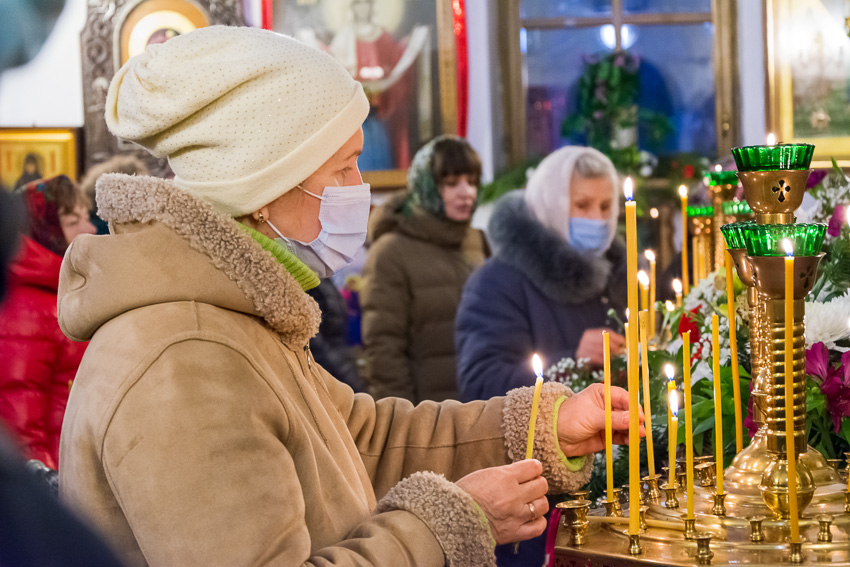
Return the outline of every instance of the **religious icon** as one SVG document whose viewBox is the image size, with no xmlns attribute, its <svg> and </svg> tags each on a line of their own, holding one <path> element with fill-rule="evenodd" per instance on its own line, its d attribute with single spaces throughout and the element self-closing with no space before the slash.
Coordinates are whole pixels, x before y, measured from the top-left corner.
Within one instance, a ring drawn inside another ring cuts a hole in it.
<svg viewBox="0 0 850 567">
<path fill-rule="evenodd" d="M 292 1 L 277 3 L 274 18 L 277 30 L 290 35 L 307 44 L 326 51 L 338 59 L 363 86 L 371 105 L 371 111 L 363 127 L 365 144 L 359 163 L 361 171 L 405 170 L 409 167 L 411 158 L 422 145 L 436 135 L 456 129 L 454 124 L 448 125 L 443 113 L 455 110 L 441 108 L 442 77 L 438 63 L 438 3 L 419 0 L 317 0 L 312 2 Z"/>
<path fill-rule="evenodd" d="M 31 181 L 63 174 L 75 180 L 77 176 L 77 130 L 73 129 L 9 128 L 0 128 L 0 188 L 8 190 L 16 189 Z"/>
<path fill-rule="evenodd" d="M 143 52 L 148 45 L 162 43 L 178 35 L 184 34 L 198 28 L 207 26 L 210 22 L 208 14 L 198 5 L 188 0 L 147 0 L 140 3 L 127 12 L 120 25 L 120 41 L 116 45 L 116 70 L 130 58 Z"/>
</svg>

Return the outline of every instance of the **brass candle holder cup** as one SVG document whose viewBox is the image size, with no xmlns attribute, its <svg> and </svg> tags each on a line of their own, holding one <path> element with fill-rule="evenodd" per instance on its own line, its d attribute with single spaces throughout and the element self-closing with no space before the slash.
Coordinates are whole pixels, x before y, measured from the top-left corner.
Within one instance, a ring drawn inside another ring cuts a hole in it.
<svg viewBox="0 0 850 567">
<path fill-rule="evenodd" d="M 804 559 L 802 552 L 802 542 L 792 542 L 790 545 L 791 550 L 791 554 L 790 559 L 792 564 L 802 564 Z"/>
<path fill-rule="evenodd" d="M 661 495 L 658 484 L 662 476 L 658 474 L 647 476 L 642 479 L 647 485 L 646 497 L 653 502 L 657 502 Z"/>
<path fill-rule="evenodd" d="M 586 517 L 592 503 L 588 500 L 572 500 L 563 502 L 556 505 L 562 512 L 562 523 L 569 531 L 572 545 L 578 547 L 583 546 L 586 542 L 585 535 L 589 523 Z"/>
<path fill-rule="evenodd" d="M 684 531 L 684 538 L 687 540 L 694 540 L 697 534 L 695 527 L 695 518 L 684 519 L 685 530 Z"/>
<path fill-rule="evenodd" d="M 606 516 L 611 517 L 622 517 L 622 509 L 619 501 L 616 497 L 612 502 L 604 498 L 601 502 L 605 508 Z"/>
<path fill-rule="evenodd" d="M 648 529 L 646 519 L 646 513 L 649 509 L 648 506 L 641 506 L 639 513 L 639 530 L 644 533 Z"/>
<path fill-rule="evenodd" d="M 750 541 L 754 543 L 758 543 L 764 541 L 764 535 L 762 529 L 762 524 L 765 519 L 765 516 L 753 516 L 748 519 L 751 529 L 750 537 Z"/>
<path fill-rule="evenodd" d="M 819 524 L 819 529 L 817 537 L 817 542 L 832 542 L 831 526 L 834 519 L 830 514 L 821 514 L 816 517 Z"/>
<path fill-rule="evenodd" d="M 584 490 L 580 490 L 578 491 L 573 491 L 568 494 L 572 500 L 589 500 L 590 491 Z"/>
<path fill-rule="evenodd" d="M 633 556 L 641 555 L 643 553 L 643 549 L 640 543 L 640 534 L 629 534 L 629 554 Z"/>
<path fill-rule="evenodd" d="M 678 484 L 674 482 L 674 484 L 664 483 L 660 488 L 665 491 L 666 497 L 665 507 L 669 509 L 675 509 L 679 508 L 679 502 L 677 496 Z"/>
<path fill-rule="evenodd" d="M 643 505 L 645 502 L 645 496 L 641 484 L 637 488 L 639 500 L 639 505 Z M 631 488 L 627 483 L 622 487 L 625 492 L 626 496 L 626 502 L 628 503 L 630 498 Z"/>
<path fill-rule="evenodd" d="M 713 473 L 714 467 L 714 463 L 703 463 L 695 466 L 695 471 L 699 478 L 699 485 L 703 487 L 710 487 L 714 482 L 714 477 Z"/>
<path fill-rule="evenodd" d="M 850 490 L 846 490 L 844 491 L 843 491 L 845 499 L 844 509 L 845 513 L 850 513 Z"/>
<path fill-rule="evenodd" d="M 697 543 L 697 549 L 696 558 L 699 565 L 709 565 L 714 555 L 710 548 L 710 543 L 712 537 L 710 533 L 700 532 L 693 536 Z"/>
<path fill-rule="evenodd" d="M 714 496 L 712 511 L 713 515 L 722 517 L 726 515 L 725 500 L 727 495 L 723 493 L 719 494 L 715 493 Z"/>
</svg>

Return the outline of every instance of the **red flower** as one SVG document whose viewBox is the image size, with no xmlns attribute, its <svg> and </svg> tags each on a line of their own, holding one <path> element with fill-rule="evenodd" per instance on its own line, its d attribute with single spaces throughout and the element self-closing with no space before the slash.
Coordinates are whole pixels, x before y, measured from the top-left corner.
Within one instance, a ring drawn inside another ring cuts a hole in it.
<svg viewBox="0 0 850 567">
<path fill-rule="evenodd" d="M 695 171 L 694 166 L 690 165 L 686 165 L 683 169 L 683 177 L 687 179 L 692 179 L 694 176 Z"/>
<path fill-rule="evenodd" d="M 686 332 L 690 332 L 690 342 L 692 346 L 691 359 L 692 357 L 692 363 L 700 359 L 702 346 L 699 342 L 701 335 L 698 327 L 695 321 L 689 317 L 689 313 L 694 314 L 698 313 L 701 306 L 699 306 L 688 312 L 684 312 L 679 322 L 678 332 L 680 337 Z"/>
</svg>

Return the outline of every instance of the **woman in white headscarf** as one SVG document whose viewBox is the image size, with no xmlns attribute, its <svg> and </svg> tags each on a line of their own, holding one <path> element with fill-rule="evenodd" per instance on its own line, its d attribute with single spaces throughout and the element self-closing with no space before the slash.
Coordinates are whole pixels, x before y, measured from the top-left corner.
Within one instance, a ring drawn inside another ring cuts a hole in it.
<svg viewBox="0 0 850 567">
<path fill-rule="evenodd" d="M 459 386 L 464 399 L 484 399 L 503 394 L 513 388 L 533 384 L 535 376 L 528 370 L 531 352 L 539 352 L 547 364 L 553 364 L 565 357 L 589 359 L 592 365 L 602 365 L 602 331 L 613 325 L 607 315 L 610 308 L 623 312 L 625 305 L 625 248 L 615 237 L 618 211 L 617 174 L 611 161 L 597 150 L 581 147 L 565 147 L 548 156 L 533 173 L 524 192 L 511 192 L 500 199 L 489 222 L 488 233 L 493 249 L 493 257 L 471 277 L 465 289 L 456 321 L 456 334 Z M 623 347 L 623 336 L 611 332 L 611 348 L 615 353 Z"/>
</svg>

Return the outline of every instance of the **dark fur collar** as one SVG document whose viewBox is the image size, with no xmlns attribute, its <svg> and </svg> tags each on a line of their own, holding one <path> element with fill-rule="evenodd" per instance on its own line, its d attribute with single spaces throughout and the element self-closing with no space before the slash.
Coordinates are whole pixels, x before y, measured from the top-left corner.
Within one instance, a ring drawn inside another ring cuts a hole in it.
<svg viewBox="0 0 850 567">
<path fill-rule="evenodd" d="M 606 294 L 618 299 L 611 284 L 625 278 L 625 249 L 619 240 L 615 240 L 607 252 L 599 257 L 581 254 L 570 246 L 561 236 L 546 228 L 534 218 L 528 210 L 521 193 L 513 192 L 502 197 L 496 204 L 488 226 L 488 235 L 493 246 L 494 256 L 503 262 L 527 274 L 534 284 L 549 297 L 563 303 L 579 304 Z"/>
</svg>

